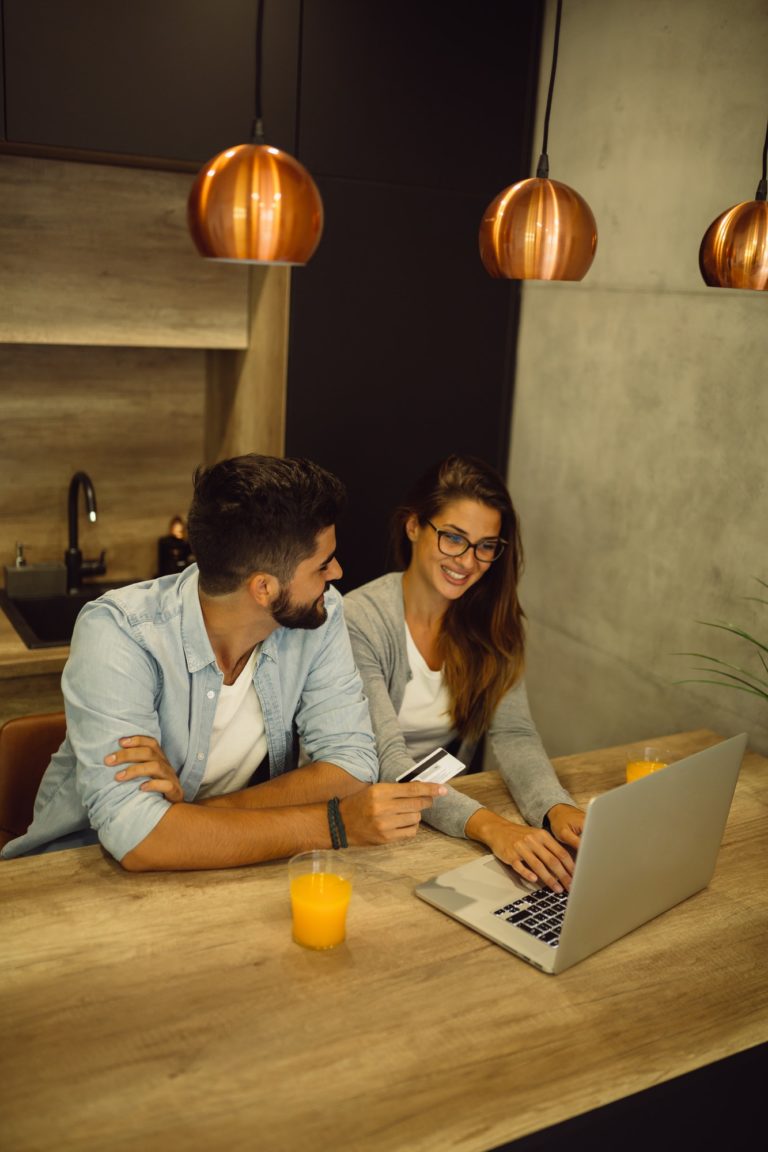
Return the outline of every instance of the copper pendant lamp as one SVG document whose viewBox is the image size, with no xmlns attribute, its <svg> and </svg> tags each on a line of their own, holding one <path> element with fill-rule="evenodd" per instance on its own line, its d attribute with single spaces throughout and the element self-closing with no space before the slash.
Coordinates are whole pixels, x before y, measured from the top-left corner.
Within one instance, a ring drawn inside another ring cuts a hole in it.
<svg viewBox="0 0 768 1152">
<path fill-rule="evenodd" d="M 218 154 L 200 170 L 190 192 L 188 202 L 188 224 L 195 245 L 202 256 L 212 259 L 271 264 L 305 265 L 317 248 L 323 230 L 323 205 L 318 189 L 309 173 L 296 159 L 284 151 L 264 144 L 261 104 L 261 83 L 264 0 L 259 0 L 256 25 L 256 104 L 251 143 L 234 146 Z"/>
<path fill-rule="evenodd" d="M 714 287 L 768 290 L 768 211 L 767 192 L 768 128 L 767 128 L 762 160 L 762 175 L 757 188 L 755 199 L 735 205 L 717 217 L 708 228 L 702 240 L 699 252 L 699 263 L 702 276 L 707 285 Z"/>
<path fill-rule="evenodd" d="M 549 162 L 547 153 L 549 122 L 556 69 L 562 8 L 562 0 L 558 0 L 557 7 L 552 64 L 544 123 L 543 143 L 535 178 L 523 180 L 503 190 L 491 203 L 484 213 L 479 232 L 480 259 L 491 276 L 510 279 L 581 280 L 592 265 L 597 243 L 597 227 L 591 209 L 580 194 L 565 184 L 549 179 Z"/>
</svg>

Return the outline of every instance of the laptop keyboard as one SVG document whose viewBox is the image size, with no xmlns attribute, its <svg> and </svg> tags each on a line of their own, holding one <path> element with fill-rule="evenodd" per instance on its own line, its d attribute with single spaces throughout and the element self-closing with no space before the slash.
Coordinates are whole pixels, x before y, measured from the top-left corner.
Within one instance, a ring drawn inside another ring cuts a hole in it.
<svg viewBox="0 0 768 1152">
<path fill-rule="evenodd" d="M 493 915 L 504 919 L 553 947 L 558 945 L 567 901 L 567 892 L 557 893 L 545 888 L 534 891 L 494 911 Z"/>
</svg>

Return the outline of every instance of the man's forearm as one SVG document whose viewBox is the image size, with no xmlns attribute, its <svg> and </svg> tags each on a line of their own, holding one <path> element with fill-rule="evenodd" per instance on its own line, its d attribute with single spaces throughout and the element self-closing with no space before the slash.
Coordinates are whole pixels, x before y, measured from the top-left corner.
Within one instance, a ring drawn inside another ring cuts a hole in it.
<svg viewBox="0 0 768 1152">
<path fill-rule="evenodd" d="M 336 765 L 326 762 L 317 762 L 287 772 L 264 783 L 229 794 L 207 798 L 198 802 L 200 806 L 213 808 L 260 809 L 323 803 L 333 796 L 343 797 L 359 791 L 367 785 Z"/>
<path fill-rule="evenodd" d="M 173 804 L 148 836 L 122 859 L 122 866 L 129 871 L 214 869 L 243 866 L 268 860 L 286 858 L 296 853 L 314 848 L 331 847 L 331 841 L 325 803 L 293 807 L 276 807 L 265 811 L 230 808 L 213 808 L 196 804 Z"/>
<path fill-rule="evenodd" d="M 328 848 L 332 842 L 324 797 L 321 803 L 253 809 L 210 806 L 183 802 L 170 804 L 157 825 L 138 845 L 123 857 L 122 864 L 129 871 L 195 869 L 236 867 L 289 856 L 315 847 Z M 341 798 L 341 811 L 350 847 L 382 843 L 415 837 L 420 825 L 422 812 L 447 791 L 444 785 L 421 781 L 402 783 L 379 783 L 369 787 L 361 786 Z"/>
</svg>

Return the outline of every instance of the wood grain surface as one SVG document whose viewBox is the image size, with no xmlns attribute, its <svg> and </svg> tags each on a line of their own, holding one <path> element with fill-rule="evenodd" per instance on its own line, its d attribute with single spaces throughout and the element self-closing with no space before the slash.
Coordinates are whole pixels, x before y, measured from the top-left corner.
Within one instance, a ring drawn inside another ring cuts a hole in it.
<svg viewBox="0 0 768 1152">
<path fill-rule="evenodd" d="M 8 683 L 9 679 L 37 677 L 55 674 L 59 676 L 65 664 L 69 651 L 68 647 L 60 647 L 44 649 L 28 649 L 3 611 L 0 610 L 0 702 L 4 702 L 6 696 L 10 697 L 14 688 Z M 27 685 L 19 685 L 22 695 L 27 689 Z"/>
<path fill-rule="evenodd" d="M 203 457 L 205 405 L 205 354 L 199 350 L 31 347 L 0 345 L 0 392 L 3 416 L 0 426 L 0 564 L 13 565 L 16 541 L 22 542 L 28 563 L 63 561 L 68 542 L 68 489 L 73 473 L 83 469 L 93 479 L 99 516 L 93 525 L 86 518 L 82 494 L 78 504 L 79 544 L 84 556 L 92 559 L 105 549 L 108 580 L 146 579 L 157 573 L 157 538 L 166 533 L 172 515 L 186 515 L 192 492 L 192 473 Z"/>
<path fill-rule="evenodd" d="M 246 348 L 248 340 L 247 270 L 200 258 L 187 228 L 186 207 L 192 180 L 191 175 L 15 156 L 0 155 L 0 275 L 3 285 L 3 307 L 0 311 L 0 343 L 205 348 Z"/>
<path fill-rule="evenodd" d="M 481 1152 L 768 1039 L 768 977 L 766 973 L 768 760 L 746 755 L 715 875 L 708 889 L 557 977 L 546 976 L 413 897 L 413 885 L 482 852 L 481 847 L 422 828 L 413 843 L 352 851 L 358 868 L 345 945 L 327 953 L 308 952 L 291 942 L 286 862 L 208 873 L 129 875 L 96 847 L 0 864 L 0 992 L 6 1040 L 0 1058 L 2 1148 L 124 1152 L 134 1149 L 404 1152 Z M 614 748 L 555 761 L 560 777 L 580 802 L 623 781 L 624 749 Z M 462 780 L 461 788 L 512 816 L 516 812 L 495 772 Z M 663 738 L 679 756 L 718 741 L 715 733 L 702 731 Z"/>
<path fill-rule="evenodd" d="M 249 269 L 250 302 L 249 307 L 249 347 L 244 351 L 210 351 L 207 358 L 207 382 L 205 436 L 205 456 L 208 463 L 250 452 L 282 456 L 285 448 L 285 407 L 288 349 L 288 322 L 290 302 L 290 268 L 254 266 Z"/>
</svg>

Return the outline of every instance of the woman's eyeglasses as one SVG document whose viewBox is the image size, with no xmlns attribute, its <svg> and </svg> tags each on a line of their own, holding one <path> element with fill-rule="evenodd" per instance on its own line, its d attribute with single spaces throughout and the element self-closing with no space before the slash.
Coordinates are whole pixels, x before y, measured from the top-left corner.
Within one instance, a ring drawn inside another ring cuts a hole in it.
<svg viewBox="0 0 768 1152">
<path fill-rule="evenodd" d="M 490 563 L 498 559 L 503 552 L 507 541 L 501 538 L 486 539 L 473 543 L 462 534 L 447 530 L 438 529 L 430 520 L 425 521 L 436 532 L 438 547 L 442 554 L 453 557 L 459 557 L 472 548 L 477 560 L 482 563 Z"/>
</svg>

